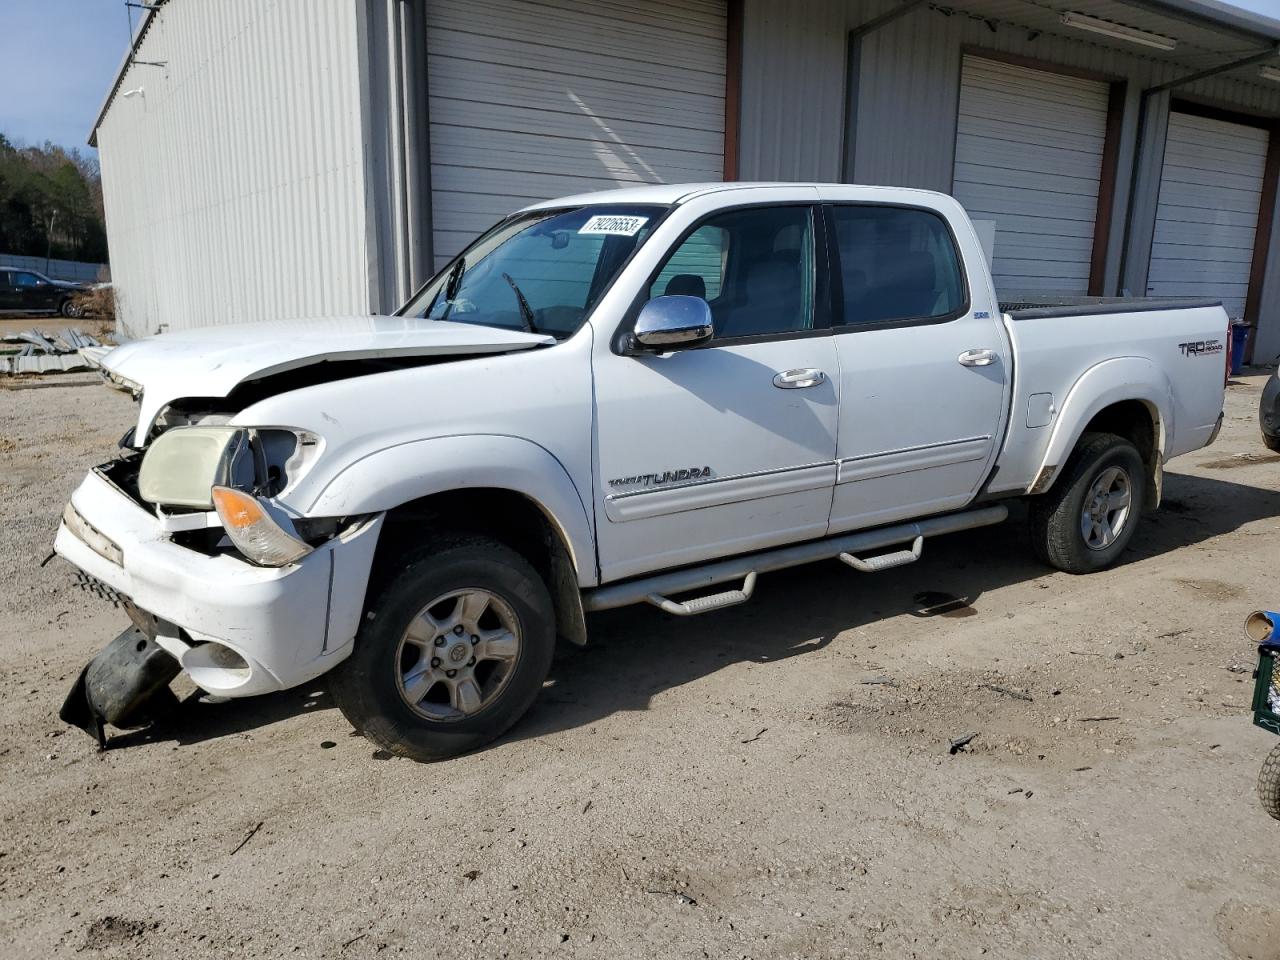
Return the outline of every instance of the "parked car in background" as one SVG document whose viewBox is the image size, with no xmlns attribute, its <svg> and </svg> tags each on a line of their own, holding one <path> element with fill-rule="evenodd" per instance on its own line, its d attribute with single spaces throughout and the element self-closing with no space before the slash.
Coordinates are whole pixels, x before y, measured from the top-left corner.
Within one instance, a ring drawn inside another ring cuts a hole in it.
<svg viewBox="0 0 1280 960">
<path fill-rule="evenodd" d="M 0 266 L 0 313 L 47 314 L 59 314 L 70 319 L 75 319 L 83 316 L 83 309 L 77 296 L 87 289 L 85 285 L 67 281 L 55 280 L 35 271 Z"/>
<path fill-rule="evenodd" d="M 1033 548 L 1048 565 L 1081 575 L 1118 561 L 1144 512 L 1158 507 L 1164 462 L 1212 443 L 1222 423 L 1228 317 L 1218 300 L 1000 304 L 975 228 L 954 198 L 917 190 L 826 185 L 647 186 L 540 203 L 510 216 L 463 251 L 396 315 L 204 328 L 128 343 L 104 358 L 106 375 L 140 401 L 123 457 L 92 471 L 67 505 L 54 549 L 128 609 L 134 624 L 85 670 L 62 716 L 101 737 L 102 722 L 128 722 L 182 669 L 207 692 L 235 698 L 292 687 L 332 671 L 335 701 L 360 733 L 398 755 L 432 760 L 479 747 L 512 726 L 542 689 L 556 636 L 586 642 L 585 612 L 647 602 L 679 617 L 749 601 L 758 574 L 834 557 L 865 574 L 917 561 L 926 537 L 1002 522 L 1010 498 L 1028 498 Z"/>
</svg>

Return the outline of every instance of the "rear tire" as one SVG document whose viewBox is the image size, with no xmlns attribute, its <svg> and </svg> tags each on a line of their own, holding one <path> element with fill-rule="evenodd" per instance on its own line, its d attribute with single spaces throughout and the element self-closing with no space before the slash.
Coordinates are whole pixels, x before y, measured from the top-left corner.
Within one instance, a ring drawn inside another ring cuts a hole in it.
<svg viewBox="0 0 1280 960">
<path fill-rule="evenodd" d="M 1040 559 L 1061 571 L 1084 575 L 1113 565 L 1132 539 L 1145 503 L 1145 466 L 1135 446 L 1125 438 L 1110 433 L 1087 433 L 1081 438 L 1062 475 L 1051 491 L 1030 501 L 1030 519 L 1033 549 Z"/>
<path fill-rule="evenodd" d="M 1280 452 L 1280 436 L 1271 436 L 1262 432 L 1262 442 L 1268 449 L 1274 452 Z"/>
<path fill-rule="evenodd" d="M 503 735 L 531 707 L 549 670 L 555 643 L 555 614 L 549 591 L 532 566 L 515 551 L 489 538 L 467 537 L 438 542 L 422 552 L 383 588 L 369 607 L 352 654 L 330 674 L 330 689 L 339 709 L 360 734 L 391 753 L 420 761 L 440 760 L 476 749 Z"/>
</svg>

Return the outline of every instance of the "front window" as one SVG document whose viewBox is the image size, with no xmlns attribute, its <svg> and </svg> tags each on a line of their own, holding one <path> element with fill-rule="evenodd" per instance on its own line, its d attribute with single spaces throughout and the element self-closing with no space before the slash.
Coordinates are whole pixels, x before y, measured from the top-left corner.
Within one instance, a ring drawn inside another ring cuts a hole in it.
<svg viewBox="0 0 1280 960">
<path fill-rule="evenodd" d="M 763 206 L 731 210 L 708 218 L 672 252 L 649 287 L 648 297 L 681 295 L 701 297 L 710 304 L 716 340 L 756 336 L 798 334 L 814 328 L 814 238 L 812 210 L 807 206 Z"/>
<path fill-rule="evenodd" d="M 400 315 L 546 333 L 562 340 L 578 330 L 598 300 L 633 253 L 649 235 L 666 209 L 661 207 L 611 204 L 532 212 L 508 219 L 478 239 L 401 309 Z"/>
</svg>

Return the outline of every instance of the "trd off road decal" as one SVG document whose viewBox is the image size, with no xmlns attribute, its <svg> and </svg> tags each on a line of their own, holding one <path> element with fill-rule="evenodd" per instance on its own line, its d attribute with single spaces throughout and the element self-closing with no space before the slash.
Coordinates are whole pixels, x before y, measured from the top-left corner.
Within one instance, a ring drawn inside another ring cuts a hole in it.
<svg viewBox="0 0 1280 960">
<path fill-rule="evenodd" d="M 1185 357 L 1194 357 L 1208 355 L 1221 354 L 1225 349 L 1222 341 L 1214 339 L 1201 341 L 1179 343 L 1179 350 Z"/>
<path fill-rule="evenodd" d="M 705 479 L 710 478 L 712 474 L 710 466 L 704 466 L 684 469 L 671 470 L 609 480 L 610 487 L 645 486 L 654 486 Z"/>
</svg>

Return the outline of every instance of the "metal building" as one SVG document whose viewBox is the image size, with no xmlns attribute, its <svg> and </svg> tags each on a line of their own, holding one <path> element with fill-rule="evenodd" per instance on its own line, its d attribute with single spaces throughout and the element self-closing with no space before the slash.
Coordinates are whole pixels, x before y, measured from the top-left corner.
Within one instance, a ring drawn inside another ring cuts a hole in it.
<svg viewBox="0 0 1280 960">
<path fill-rule="evenodd" d="M 1001 295 L 1213 295 L 1256 327 L 1255 359 L 1280 356 L 1280 244 L 1271 244 L 1280 168 L 1280 21 L 1237 11 L 1213 0 L 357 0 L 167 0 L 149 11 L 92 134 L 101 154 L 113 270 L 127 333 L 266 318 L 391 310 L 473 236 L 519 205 L 551 196 L 635 182 L 736 179 L 837 181 L 919 186 L 955 194 L 987 233 Z"/>
</svg>

